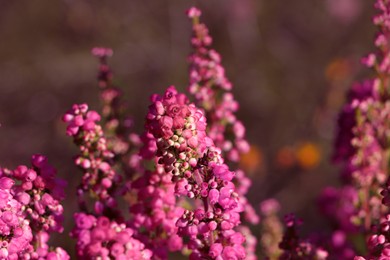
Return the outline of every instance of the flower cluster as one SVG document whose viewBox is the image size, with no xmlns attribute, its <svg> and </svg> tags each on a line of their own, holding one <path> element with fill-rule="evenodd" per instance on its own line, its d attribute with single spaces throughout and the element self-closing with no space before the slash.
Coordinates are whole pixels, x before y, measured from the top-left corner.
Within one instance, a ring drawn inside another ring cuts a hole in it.
<svg viewBox="0 0 390 260">
<path fill-rule="evenodd" d="M 70 235 L 77 240 L 77 256 L 81 258 L 92 259 L 112 259 L 113 257 L 119 259 L 150 259 L 152 255 L 152 251 L 145 249 L 145 245 L 137 239 L 133 237 L 134 232 L 125 224 L 121 213 L 118 208 L 119 188 L 122 182 L 122 176 L 118 174 L 113 167 L 115 152 L 107 146 L 107 140 L 104 135 L 102 128 L 97 122 L 101 119 L 100 115 L 94 111 L 89 111 L 87 105 L 83 104 L 79 105 L 75 105 L 64 115 L 63 120 L 68 123 L 67 134 L 73 136 L 75 144 L 80 148 L 80 155 L 76 157 L 75 162 L 83 171 L 83 177 L 77 193 L 81 212 L 74 215 L 76 225 Z M 94 203 L 94 215 L 88 213 L 88 199 Z"/>
<path fill-rule="evenodd" d="M 94 209 L 97 214 L 114 214 L 117 218 L 121 217 L 116 209 L 117 205 L 116 197 L 116 186 L 121 182 L 122 176 L 117 174 L 113 168 L 111 160 L 114 156 L 114 152 L 107 147 L 107 142 L 101 126 L 95 123 L 101 119 L 99 114 L 94 110 L 89 111 L 86 104 L 79 105 L 73 105 L 72 109 L 67 112 L 63 117 L 63 121 L 67 123 L 67 135 L 73 136 L 75 144 L 80 148 L 80 155 L 76 157 L 75 162 L 84 172 L 81 183 L 77 192 L 78 197 L 81 208 L 86 208 L 86 203 L 84 198 L 84 194 L 92 194 L 95 201 Z M 109 213 L 104 211 L 111 211 Z"/>
<path fill-rule="evenodd" d="M 374 226 L 372 230 L 373 234 L 369 236 L 367 241 L 368 253 L 367 259 L 378 259 L 382 260 L 389 259 L 390 255 L 390 215 L 387 215 L 381 222 L 379 226 Z M 360 256 L 355 258 L 355 260 L 365 260 L 366 258 Z"/>
<path fill-rule="evenodd" d="M 147 115 L 146 130 L 152 134 L 156 141 L 157 149 L 156 154 L 159 158 L 157 162 L 163 166 L 166 174 L 170 175 L 175 185 L 175 193 L 180 196 L 185 196 L 196 201 L 193 203 L 203 203 L 203 207 L 199 205 L 196 210 L 185 210 L 183 215 L 178 221 L 179 235 L 189 238 L 187 245 L 192 250 L 191 259 L 201 259 L 207 257 L 214 259 L 221 255 L 226 258 L 231 258 L 245 259 L 245 251 L 242 245 L 245 239 L 239 232 L 233 230 L 240 222 L 237 194 L 232 180 L 234 175 L 223 162 L 220 151 L 206 134 L 206 120 L 201 110 L 197 109 L 193 104 L 189 104 L 185 96 L 177 92 L 172 86 L 167 89 L 163 96 L 154 95 Z"/>
<path fill-rule="evenodd" d="M 84 213 L 76 213 L 74 216 L 76 226 L 71 235 L 77 239 L 77 244 L 76 248 L 78 256 L 83 259 L 101 259 L 105 260 L 114 259 L 136 259 L 143 260 L 152 259 L 152 253 L 149 249 L 145 248 L 145 245 L 138 240 L 133 238 L 134 231 L 126 226 L 125 224 L 120 224 L 103 216 L 97 218 L 92 215 L 88 215 Z"/>
<path fill-rule="evenodd" d="M 24 165 L 20 165 L 14 170 L 4 168 L 0 170 L 0 232 L 1 240 L 0 259 L 59 259 L 69 259 L 68 254 L 61 248 L 57 248 L 53 249 L 48 246 L 49 233 L 54 232 L 62 232 L 63 208 L 60 203 L 64 196 L 64 190 L 65 182 L 55 178 L 56 171 L 48 162 L 47 158 L 41 155 L 33 155 L 31 160 L 32 164 L 31 168 Z"/>
<path fill-rule="evenodd" d="M 384 260 L 390 258 L 390 214 L 386 214 L 385 216 L 381 218 L 379 224 L 371 226 L 371 233 L 367 239 L 367 247 L 368 251 L 367 258 L 360 256 L 355 257 L 354 260 L 378 259 Z M 389 209 L 389 202 L 388 204 L 390 180 L 388 180 L 386 187 L 382 190 L 381 194 L 383 197 L 382 203 Z"/>
<path fill-rule="evenodd" d="M 162 166 L 156 164 L 156 169 L 152 171 L 147 170 L 131 184 L 131 189 L 134 193 L 136 199 L 131 201 L 130 210 L 133 216 L 130 226 L 137 231 L 136 237 L 138 238 L 154 251 L 154 259 L 167 259 L 168 251 L 172 252 L 181 250 L 183 246 L 182 238 L 177 235 L 178 228 L 176 226 L 177 220 L 183 215 L 184 209 L 178 205 L 174 194 L 175 188 L 171 176 L 167 175 Z"/>
<path fill-rule="evenodd" d="M 29 221 L 26 217 L 22 209 L 23 205 L 13 194 L 11 190 L 15 182 L 11 179 L 7 177 L 2 177 L 0 180 L 1 184 L 0 188 L 1 194 L 1 206 L 0 204 L 1 215 L 0 228 L 2 240 L 1 253 L 1 258 L 5 258 L 18 259 L 18 257 L 33 250 L 30 243 L 32 242 L 33 236 Z M 27 195 L 27 199 L 29 200 L 31 196 Z"/>
<path fill-rule="evenodd" d="M 346 185 L 339 189 L 332 187 L 326 187 L 322 192 L 319 199 L 319 206 L 321 211 L 328 219 L 332 224 L 335 227 L 348 232 L 354 232 L 358 231 L 355 218 L 358 214 L 357 210 L 358 200 L 359 202 L 358 194 L 356 188 L 350 185 Z"/>
<path fill-rule="evenodd" d="M 78 189 L 78 195 L 81 212 L 74 215 L 76 225 L 71 234 L 77 241 L 77 253 L 78 257 L 92 259 L 100 258 L 105 259 L 151 259 L 153 252 L 146 248 L 145 245 L 133 236 L 134 231 L 127 226 L 123 221 L 122 215 L 117 206 L 119 191 L 118 187 L 121 183 L 122 177 L 113 168 L 113 160 L 115 152 L 107 147 L 107 140 L 105 137 L 101 126 L 96 123 L 100 120 L 100 115 L 94 111 L 88 111 L 88 106 L 84 104 L 79 105 L 75 105 L 67 112 L 63 118 L 68 124 L 67 133 L 73 137 L 75 142 L 79 147 L 81 155 L 76 158 L 75 162 L 84 172 L 81 185 Z M 88 214 L 87 204 L 88 194 L 94 202 L 94 215 Z"/>
<path fill-rule="evenodd" d="M 279 258 L 280 260 L 297 259 L 315 259 L 320 260 L 327 259 L 328 255 L 329 255 L 327 251 L 320 247 L 315 246 L 314 244 L 308 241 L 301 240 L 298 235 L 297 230 L 298 226 L 302 224 L 301 220 L 297 219 L 291 214 L 286 216 L 284 220 L 286 227 L 285 233 L 279 246 L 283 251 Z"/>
</svg>

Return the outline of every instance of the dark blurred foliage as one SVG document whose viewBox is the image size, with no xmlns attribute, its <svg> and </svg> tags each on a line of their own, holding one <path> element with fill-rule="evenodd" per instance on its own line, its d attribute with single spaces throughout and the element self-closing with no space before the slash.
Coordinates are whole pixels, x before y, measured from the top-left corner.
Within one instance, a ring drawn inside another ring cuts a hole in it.
<svg viewBox="0 0 390 260">
<path fill-rule="evenodd" d="M 238 116 L 246 125 L 248 138 L 253 147 L 252 153 L 245 158 L 243 167 L 247 167 L 253 180 L 250 199 L 255 206 L 264 198 L 275 197 L 281 201 L 283 213 L 296 212 L 305 222 L 307 229 L 321 229 L 325 226 L 318 216 L 314 200 L 323 186 L 337 184 L 338 169 L 331 165 L 330 161 L 336 118 L 350 84 L 367 73 L 359 63 L 360 57 L 370 51 L 375 28 L 371 23 L 373 1 L 353 0 L 297 0 L 293 1 L 271 0 L 213 0 L 191 1 L 178 0 L 164 1 L 78 1 L 74 0 L 52 1 L 46 0 L 12 1 L 0 0 L 0 151 L 0 162 L 3 167 L 13 167 L 21 163 L 27 164 L 32 153 L 46 154 L 61 176 L 69 181 L 66 211 L 68 215 L 66 233 L 73 224 L 70 216 L 75 209 L 74 188 L 81 174 L 72 163 L 72 156 L 77 153 L 69 138 L 65 136 L 65 126 L 60 120 L 61 115 L 74 103 L 87 102 L 93 109 L 99 109 L 98 90 L 96 83 L 97 60 L 89 54 L 93 46 L 113 47 L 114 55 L 110 60 L 115 76 L 115 82 L 123 88 L 130 112 L 135 118 L 135 128 L 141 132 L 150 94 L 160 92 L 172 84 L 185 91 L 187 83 L 187 69 L 186 58 L 189 53 L 190 24 L 185 15 L 185 10 L 194 4 L 203 10 L 202 18 L 209 27 L 214 40 L 214 46 L 222 55 L 229 79 L 233 82 L 236 99 L 242 104 Z M 68 239 L 63 234 L 61 240 Z M 67 249 L 73 246 L 70 242 Z"/>
</svg>

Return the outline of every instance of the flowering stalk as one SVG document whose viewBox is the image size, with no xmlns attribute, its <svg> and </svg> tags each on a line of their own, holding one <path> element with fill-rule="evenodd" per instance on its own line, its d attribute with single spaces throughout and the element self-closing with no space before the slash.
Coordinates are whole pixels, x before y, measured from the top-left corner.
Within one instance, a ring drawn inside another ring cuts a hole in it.
<svg viewBox="0 0 390 260">
<path fill-rule="evenodd" d="M 105 121 L 104 124 L 105 133 L 106 137 L 109 141 L 114 153 L 118 155 L 118 156 L 126 153 L 128 149 L 128 144 L 124 141 L 127 128 L 124 124 L 123 114 L 124 106 L 121 99 L 122 95 L 122 91 L 113 85 L 112 80 L 113 74 L 107 62 L 108 57 L 112 56 L 113 52 L 111 49 L 96 47 L 92 49 L 92 54 L 98 58 L 100 63 L 98 75 L 98 85 L 101 90 L 100 98 L 102 102 L 102 115 Z"/>
<path fill-rule="evenodd" d="M 260 224 L 261 228 L 261 233 L 260 242 L 262 250 L 261 249 L 262 254 L 270 259 L 278 259 L 282 252 L 279 247 L 279 244 L 282 239 L 283 231 L 283 227 L 281 222 L 277 214 L 279 213 L 280 209 L 280 205 L 278 201 L 274 199 L 267 199 L 260 204 L 260 209 L 262 220 Z"/>
<path fill-rule="evenodd" d="M 231 92 L 232 88 L 232 83 L 225 77 L 225 70 L 221 63 L 221 58 L 219 53 L 215 50 L 210 48 L 212 43 L 212 39 L 205 24 L 199 22 L 201 11 L 193 6 L 187 13 L 192 22 L 193 35 L 191 41 L 193 52 L 188 58 L 190 66 L 189 73 L 189 91 L 195 98 L 195 104 L 205 110 L 205 115 L 209 122 L 208 127 L 208 135 L 214 142 L 216 146 L 221 148 L 223 156 L 229 160 L 237 162 L 241 153 L 245 153 L 249 151 L 249 147 L 248 143 L 245 139 L 245 128 L 235 115 L 239 107 L 238 103 L 234 98 Z"/>
<path fill-rule="evenodd" d="M 376 78 L 355 86 L 351 91 L 350 102 L 345 109 L 354 111 L 354 124 L 350 141 L 351 146 L 343 149 L 350 150 L 348 158 L 347 173 L 352 179 L 353 184 L 358 188 L 360 201 L 358 214 L 361 221 L 357 221 L 358 225 L 363 226 L 367 231 L 374 224 L 378 222 L 382 211 L 378 190 L 386 181 L 388 174 L 388 160 L 389 148 L 388 141 L 390 136 L 390 132 L 388 131 L 390 111 L 389 92 L 388 88 L 390 67 L 389 64 L 390 54 L 388 49 L 389 23 L 389 15 L 390 5 L 387 0 L 377 0 L 376 7 L 382 12 L 374 18 L 374 23 L 379 27 L 380 31 L 375 42 L 380 51 L 379 54 L 371 54 L 363 61 L 367 66 L 375 68 L 376 74 Z M 338 147 L 339 150 L 344 147 Z"/>
<path fill-rule="evenodd" d="M 194 104 L 189 104 L 185 95 L 178 93 L 174 87 L 169 87 L 163 96 L 154 95 L 146 119 L 146 129 L 155 139 L 157 147 L 156 154 L 159 158 L 158 163 L 162 165 L 166 174 L 172 177 L 175 187 L 175 195 L 185 196 L 197 203 L 204 204 L 195 210 L 186 210 L 177 223 L 179 230 L 179 235 L 188 238 L 187 247 L 192 250 L 190 259 L 220 259 L 217 257 L 245 259 L 245 251 L 242 245 L 245 239 L 239 232 L 233 230 L 240 222 L 237 194 L 232 180 L 234 175 L 223 162 L 220 151 L 206 134 L 206 120 L 201 110 L 197 109 Z"/>
<path fill-rule="evenodd" d="M 126 223 L 135 230 L 134 236 L 145 244 L 148 249 L 152 250 L 154 259 L 167 259 L 168 251 L 177 251 L 182 249 L 182 240 L 177 234 L 176 222 L 183 212 L 183 208 L 176 206 L 176 199 L 173 192 L 174 187 L 170 178 L 162 177 L 161 166 L 151 171 L 144 168 L 141 163 L 147 164 L 149 159 L 154 159 L 149 156 L 142 158 L 138 154 L 141 142 L 138 135 L 133 133 L 129 133 L 128 129 L 132 124 L 129 118 L 124 117 L 123 105 L 121 101 L 122 92 L 112 84 L 112 73 L 107 63 L 107 58 L 112 55 L 112 50 L 103 48 L 93 48 L 92 53 L 100 59 L 100 65 L 98 78 L 100 88 L 102 89 L 101 98 L 103 105 L 104 130 L 107 135 L 107 146 L 114 151 L 115 159 L 120 162 L 125 173 L 124 177 L 129 180 L 123 188 L 130 203 L 131 220 Z"/>
<path fill-rule="evenodd" d="M 345 165 L 341 175 L 344 186 L 338 189 L 329 187 L 323 190 L 319 203 L 321 210 L 328 218 L 336 232 L 346 237 L 352 237 L 356 241 L 363 240 L 369 235 L 372 225 L 376 225 L 381 217 L 386 211 L 381 204 L 379 192 L 387 177 L 387 152 L 385 131 L 386 118 L 390 111 L 379 92 L 377 79 L 353 85 L 348 97 L 348 103 L 344 106 L 339 118 L 339 132 L 336 142 L 335 160 L 344 161 Z M 365 250 L 358 242 L 352 247 L 355 252 Z M 336 246 L 329 252 L 333 258 L 340 254 Z M 350 249 L 346 249 L 349 256 L 344 259 L 351 259 Z"/>
<path fill-rule="evenodd" d="M 83 211 L 88 212 L 85 193 L 90 196 L 95 200 L 94 207 L 95 214 L 109 216 L 117 219 L 121 219 L 121 213 L 117 210 L 116 191 L 118 186 L 122 179 L 112 167 L 112 159 L 115 155 L 114 152 L 107 147 L 107 141 L 100 125 L 95 123 L 102 117 L 94 110 L 89 111 L 86 104 L 79 105 L 73 105 L 72 109 L 67 112 L 63 117 L 64 122 L 68 124 L 66 134 L 74 138 L 74 143 L 79 147 L 80 153 L 75 159 L 75 164 L 79 166 L 83 172 L 82 182 L 78 189 L 77 193 L 80 207 Z"/>
<path fill-rule="evenodd" d="M 103 106 L 102 109 L 102 123 L 107 142 L 107 146 L 115 155 L 114 160 L 118 162 L 122 168 L 127 179 L 131 179 L 139 165 L 139 161 L 138 150 L 141 145 L 141 141 L 138 135 L 129 131 L 133 124 L 133 120 L 129 117 L 125 116 L 125 106 L 122 98 L 123 94 L 121 90 L 112 83 L 113 74 L 106 60 L 114 53 L 111 49 L 99 47 L 92 48 L 92 54 L 98 58 L 100 63 L 98 75 L 98 84 L 101 91 L 100 98 Z"/>
<path fill-rule="evenodd" d="M 73 137 L 80 150 L 80 155 L 75 159 L 75 163 L 83 170 L 84 174 L 82 178 L 82 182 L 78 189 L 78 195 L 81 212 L 74 214 L 76 225 L 72 231 L 71 236 L 77 239 L 76 249 L 78 257 L 89 259 L 93 258 L 110 259 L 114 258 L 121 259 L 151 259 L 153 254 L 145 245 L 133 236 L 135 232 L 125 224 L 121 213 L 118 209 L 117 204 L 118 193 L 122 178 L 116 172 L 113 168 L 113 160 L 115 153 L 107 147 L 107 141 L 103 133 L 101 126 L 96 123 L 100 120 L 100 115 L 94 111 L 88 111 L 88 106 L 84 104 L 79 105 L 75 105 L 64 115 L 63 120 L 68 123 L 67 134 Z M 87 209 L 87 205 L 85 193 L 89 194 L 94 202 L 94 215 Z"/>
<path fill-rule="evenodd" d="M 346 161 L 342 176 L 345 185 L 340 191 L 336 192 L 340 202 L 329 200 L 328 207 L 325 202 L 322 207 L 330 209 L 335 207 L 329 204 L 339 204 L 345 214 L 340 214 L 333 215 L 335 229 L 346 235 L 353 234 L 369 241 L 366 249 L 362 249 L 355 245 L 355 249 L 361 252 L 367 249 L 370 256 L 380 256 L 372 253 L 371 235 L 373 226 L 375 227 L 388 212 L 388 209 L 381 204 L 381 197 L 379 193 L 389 176 L 388 171 L 390 148 L 389 143 L 390 133 L 389 129 L 390 123 L 390 94 L 389 90 L 390 54 L 389 49 L 390 23 L 390 2 L 386 0 L 377 0 L 375 6 L 381 12 L 374 17 L 374 23 L 380 28 L 374 44 L 378 47 L 378 53 L 369 55 L 362 60 L 366 66 L 374 68 L 375 77 L 353 86 L 348 97 L 348 102 L 344 107 L 339 119 L 339 132 L 336 142 L 335 159 Z M 384 200 L 386 202 L 386 193 Z"/>
<path fill-rule="evenodd" d="M 195 104 L 199 107 L 203 109 L 208 120 L 207 134 L 222 151 L 222 156 L 233 162 L 238 162 L 241 154 L 249 151 L 249 145 L 245 137 L 245 128 L 242 123 L 237 119 L 235 114 L 239 106 L 232 93 L 232 85 L 225 75 L 225 70 L 221 63 L 221 58 L 219 53 L 215 50 L 211 48 L 212 39 L 205 24 L 200 23 L 200 19 L 201 11 L 193 6 L 187 13 L 188 17 L 192 20 L 192 29 L 193 33 L 191 41 L 193 52 L 189 57 L 189 91 L 195 98 Z M 239 196 L 239 205 L 242 209 L 244 219 L 251 224 L 258 224 L 259 218 L 254 209 L 247 200 L 245 196 L 251 185 L 251 181 L 242 170 L 237 170 L 233 182 L 236 186 L 236 191 Z M 247 255 L 254 255 L 255 251 L 247 247 Z M 244 228 L 247 232 L 248 236 L 252 236 L 248 228 Z"/>
</svg>

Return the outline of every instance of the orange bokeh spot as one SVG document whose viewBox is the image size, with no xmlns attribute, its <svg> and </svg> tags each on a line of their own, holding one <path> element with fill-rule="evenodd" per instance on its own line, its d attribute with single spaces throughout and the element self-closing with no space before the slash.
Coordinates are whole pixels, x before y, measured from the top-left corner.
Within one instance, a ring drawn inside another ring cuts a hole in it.
<svg viewBox="0 0 390 260">
<path fill-rule="evenodd" d="M 283 147 L 277 152 L 276 161 L 277 166 L 281 168 L 286 169 L 293 167 L 295 164 L 295 156 L 294 151 L 291 147 L 285 146 L 287 147 Z"/>
<path fill-rule="evenodd" d="M 308 142 L 300 145 L 298 147 L 296 151 L 296 158 L 298 162 L 299 165 L 304 169 L 308 170 L 317 167 L 321 159 L 321 153 L 320 149 L 317 145 L 313 143 Z"/>
<path fill-rule="evenodd" d="M 332 82 L 338 82 L 346 79 L 351 73 L 351 66 L 350 62 L 346 59 L 338 58 L 329 63 L 325 71 L 325 75 L 327 79 L 328 80 Z"/>
<path fill-rule="evenodd" d="M 240 168 L 250 174 L 254 172 L 260 168 L 262 166 L 263 162 L 263 154 L 260 148 L 255 145 L 250 145 L 250 150 L 246 153 L 241 155 L 240 162 Z"/>
</svg>

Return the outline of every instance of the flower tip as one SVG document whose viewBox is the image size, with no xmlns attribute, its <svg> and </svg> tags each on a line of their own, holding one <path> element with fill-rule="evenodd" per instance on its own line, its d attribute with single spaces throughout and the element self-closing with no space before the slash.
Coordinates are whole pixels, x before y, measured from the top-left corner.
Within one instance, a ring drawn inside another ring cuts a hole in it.
<svg viewBox="0 0 390 260">
<path fill-rule="evenodd" d="M 110 57 L 113 55 L 113 50 L 109 48 L 99 47 L 93 47 L 91 51 L 92 55 L 93 55 L 99 58 Z"/>
<path fill-rule="evenodd" d="M 201 12 L 198 8 L 194 7 L 192 7 L 186 11 L 187 16 L 190 18 L 194 18 L 199 17 L 201 16 Z"/>
<path fill-rule="evenodd" d="M 369 55 L 361 59 L 361 63 L 365 65 L 370 68 L 374 66 L 376 62 L 376 58 L 375 54 L 369 54 Z"/>
<path fill-rule="evenodd" d="M 62 117 L 62 121 L 66 123 L 71 121 L 74 117 L 72 114 L 68 113 L 64 114 Z"/>
<path fill-rule="evenodd" d="M 35 154 L 31 157 L 31 161 L 32 165 L 38 168 L 42 168 L 43 166 L 47 164 L 48 160 L 46 156 L 39 154 Z"/>
</svg>

